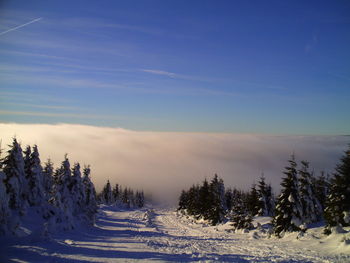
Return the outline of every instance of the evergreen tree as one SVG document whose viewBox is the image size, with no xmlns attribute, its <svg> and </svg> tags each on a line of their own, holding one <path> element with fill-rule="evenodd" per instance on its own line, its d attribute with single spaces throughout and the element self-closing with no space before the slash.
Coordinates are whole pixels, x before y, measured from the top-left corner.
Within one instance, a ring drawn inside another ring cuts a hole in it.
<svg viewBox="0 0 350 263">
<path fill-rule="evenodd" d="M 102 191 L 101 195 L 102 199 L 102 203 L 104 203 L 108 205 L 110 205 L 113 201 L 113 197 L 111 187 L 110 181 L 108 179 L 107 182 Z"/>
<path fill-rule="evenodd" d="M 295 161 L 294 154 L 289 161 L 289 166 L 285 167 L 284 173 L 286 177 L 282 179 L 281 186 L 282 188 L 281 193 L 278 198 L 275 213 L 273 220 L 274 232 L 276 236 L 281 236 L 283 232 L 290 231 L 298 231 L 302 229 L 301 225 L 303 221 L 302 214 L 302 208 L 301 204 L 298 190 L 297 169 L 297 165 Z"/>
<path fill-rule="evenodd" d="M 118 202 L 119 199 L 120 201 L 120 193 L 119 184 L 115 184 L 115 186 L 112 191 L 112 195 L 113 195 L 114 202 Z"/>
<path fill-rule="evenodd" d="M 5 181 L 6 176 L 1 170 L 0 173 L 0 236 L 2 235 L 6 235 L 10 232 L 13 232 L 15 226 L 12 221 L 12 214 L 9 205 L 9 197 L 7 193 L 5 184 L 4 179 Z"/>
<path fill-rule="evenodd" d="M 60 210 L 60 213 L 64 213 L 62 216 L 66 222 L 64 229 L 70 229 L 74 228 L 73 220 L 73 216 L 74 206 L 72 198 L 72 185 L 73 187 L 71 175 L 70 162 L 65 154 L 65 158 L 62 163 L 60 168 L 56 170 L 55 174 L 55 178 L 54 197 L 53 203 L 55 203 Z M 60 201 L 55 199 L 60 198 Z"/>
<path fill-rule="evenodd" d="M 6 186 L 7 193 L 9 197 L 9 207 L 15 210 L 19 210 L 24 213 L 23 209 L 26 207 L 27 199 L 27 182 L 24 167 L 24 163 L 21 146 L 20 146 L 14 137 L 12 146 L 9 145 L 8 155 L 2 160 L 2 167 L 6 177 L 4 181 Z"/>
<path fill-rule="evenodd" d="M 188 193 L 184 190 L 182 190 L 179 200 L 179 205 L 178 210 L 184 210 L 188 208 L 188 201 L 189 203 L 188 197 Z"/>
<path fill-rule="evenodd" d="M 266 194 L 267 216 L 274 216 L 275 204 L 275 199 L 271 185 L 270 184 L 266 186 Z"/>
<path fill-rule="evenodd" d="M 251 214 L 253 216 L 257 215 L 259 212 L 259 205 L 260 207 L 259 199 L 258 190 L 257 192 L 256 186 L 254 183 L 251 188 L 251 190 L 248 196 L 247 201 L 247 206 L 248 210 Z"/>
<path fill-rule="evenodd" d="M 314 187 L 312 183 L 312 176 L 309 171 L 309 163 L 305 161 L 301 161 L 301 169 L 298 171 L 300 176 L 299 177 L 300 198 L 302 206 L 303 216 L 303 221 L 306 223 L 310 223 L 315 222 L 320 220 L 322 215 L 322 209 L 320 204 L 316 197 Z"/>
<path fill-rule="evenodd" d="M 215 175 L 210 184 L 211 208 L 209 212 L 209 218 L 208 218 L 211 222 L 212 225 L 215 225 L 223 221 L 225 213 L 225 205 L 224 198 L 225 190 L 223 180 L 218 178 L 218 177 L 215 173 Z"/>
<path fill-rule="evenodd" d="M 141 192 L 137 191 L 136 194 L 135 199 L 136 197 L 136 205 L 137 207 L 142 208 L 144 205 L 144 194 L 142 190 Z"/>
<path fill-rule="evenodd" d="M 325 233 L 328 234 L 331 232 L 331 227 L 339 225 L 344 227 L 346 226 L 350 226 L 350 144 L 349 149 L 345 151 L 345 152 L 339 163 L 336 168 L 334 176 L 331 180 L 331 184 L 329 194 L 326 201 L 325 216 L 326 221 L 327 225 L 326 226 Z"/>
<path fill-rule="evenodd" d="M 234 229 L 251 229 L 254 227 L 252 223 L 253 219 L 251 214 L 246 208 L 243 203 L 243 200 L 240 200 L 242 201 L 236 203 L 236 205 L 232 208 L 230 218 L 231 223 L 232 221 L 232 227 L 233 225 Z"/>
<path fill-rule="evenodd" d="M 199 189 L 198 197 L 198 209 L 205 220 L 211 219 L 210 216 L 211 211 L 212 207 L 212 204 L 214 197 L 210 191 L 210 187 L 208 181 L 205 179 L 202 185 Z"/>
<path fill-rule="evenodd" d="M 85 166 L 83 172 L 83 176 L 84 174 L 82 181 L 85 187 L 84 186 L 85 192 L 85 200 L 86 214 L 88 218 L 90 223 L 94 223 L 95 219 L 95 215 L 97 211 L 98 206 L 97 208 L 96 193 L 95 188 L 90 178 L 90 173 L 91 171 L 89 166 Z"/>
<path fill-rule="evenodd" d="M 128 208 L 130 208 L 130 205 L 129 194 L 128 190 L 125 186 L 122 196 L 122 203 Z"/>
<path fill-rule="evenodd" d="M 70 188 L 72 201 L 74 206 L 73 209 L 73 214 L 74 216 L 78 216 L 84 213 L 86 197 L 85 193 L 86 195 L 85 186 L 82 181 L 80 169 L 80 164 L 76 163 L 73 168 L 72 171 L 71 184 Z"/>
<path fill-rule="evenodd" d="M 325 175 L 325 173 L 323 170 L 320 175 L 321 176 L 315 177 L 313 179 L 313 184 L 315 188 L 315 191 L 316 197 L 319 201 L 322 208 L 322 211 L 324 211 L 325 207 L 326 200 L 329 193 L 330 184 L 329 179 L 329 175 Z"/>
<path fill-rule="evenodd" d="M 43 185 L 42 170 L 41 163 L 37 146 L 35 145 L 33 148 L 33 152 L 31 152 L 29 159 L 30 160 L 25 159 L 25 166 L 27 169 L 27 175 L 28 189 L 29 187 L 28 194 L 28 200 L 30 205 L 33 206 L 38 206 L 45 202 L 45 197 Z M 30 150 L 30 147 L 26 148 Z"/>
<path fill-rule="evenodd" d="M 51 192 L 53 185 L 54 181 L 53 177 L 54 171 L 53 164 L 50 159 L 48 159 L 44 166 L 43 173 L 42 172 L 43 182 L 43 186 L 46 198 L 46 199 L 50 199 L 51 197 Z"/>
<path fill-rule="evenodd" d="M 230 188 L 226 190 L 225 195 L 225 199 L 227 211 L 230 211 L 232 209 L 233 205 L 233 192 L 231 188 Z"/>
</svg>

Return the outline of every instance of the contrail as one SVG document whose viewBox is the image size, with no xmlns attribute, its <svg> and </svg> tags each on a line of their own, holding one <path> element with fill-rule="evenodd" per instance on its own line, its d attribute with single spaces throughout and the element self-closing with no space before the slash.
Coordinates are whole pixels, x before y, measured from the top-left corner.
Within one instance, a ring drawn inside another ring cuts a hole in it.
<svg viewBox="0 0 350 263">
<path fill-rule="evenodd" d="M 36 19 L 35 19 L 31 21 L 26 23 L 13 28 L 12 28 L 0 33 L 0 36 L 7 33 L 15 30 L 28 25 L 32 23 L 36 22 L 42 19 L 43 18 L 38 18 Z"/>
</svg>

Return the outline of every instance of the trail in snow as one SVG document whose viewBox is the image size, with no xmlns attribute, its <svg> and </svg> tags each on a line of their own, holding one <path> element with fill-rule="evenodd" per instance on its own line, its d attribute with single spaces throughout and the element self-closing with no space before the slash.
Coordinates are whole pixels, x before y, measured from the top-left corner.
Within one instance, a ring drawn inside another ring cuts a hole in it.
<svg viewBox="0 0 350 263">
<path fill-rule="evenodd" d="M 0 262 L 113 262 L 120 261 L 125 262 L 144 261 L 187 262 L 195 261 L 224 262 L 350 262 L 350 255 L 324 255 L 319 246 L 312 250 L 301 241 L 294 242 L 286 240 L 259 238 L 255 235 L 228 232 L 227 226 L 214 227 L 197 224 L 191 224 L 190 220 L 178 217 L 174 212 L 167 210 L 146 211 L 146 209 L 131 211 L 119 211 L 106 207 L 101 210 L 95 227 L 73 232 L 57 234 L 46 240 L 36 240 L 29 236 L 20 242 L 13 240 L 1 240 Z"/>
</svg>

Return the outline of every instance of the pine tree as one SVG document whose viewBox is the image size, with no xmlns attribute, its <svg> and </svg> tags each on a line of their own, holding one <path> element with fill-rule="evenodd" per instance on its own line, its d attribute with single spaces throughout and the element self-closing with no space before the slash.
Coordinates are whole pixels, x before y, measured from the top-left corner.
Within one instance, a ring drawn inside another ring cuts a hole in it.
<svg viewBox="0 0 350 263">
<path fill-rule="evenodd" d="M 102 199 L 102 203 L 109 205 L 113 202 L 113 197 L 111 187 L 110 181 L 108 179 L 107 182 L 102 191 L 101 195 Z"/>
<path fill-rule="evenodd" d="M 37 146 L 35 145 L 33 148 L 33 152 L 31 152 L 29 159 L 30 160 L 25 160 L 25 166 L 27 169 L 27 173 L 28 189 L 29 187 L 28 194 L 28 200 L 30 205 L 33 206 L 38 206 L 45 202 L 44 188 L 43 187 L 42 169 Z"/>
<path fill-rule="evenodd" d="M 303 221 L 302 214 L 302 208 L 298 191 L 297 169 L 297 165 L 295 161 L 294 154 L 289 161 L 289 166 L 285 167 L 284 173 L 286 176 L 282 181 L 281 185 L 282 187 L 281 193 L 278 198 L 275 213 L 273 220 L 274 231 L 275 235 L 280 237 L 283 232 L 290 231 L 298 231 L 302 229 L 301 225 Z"/>
<path fill-rule="evenodd" d="M 137 207 L 142 208 L 144 205 L 144 194 L 142 190 L 141 192 L 137 191 L 136 194 L 135 199 L 136 197 L 136 205 Z"/>
<path fill-rule="evenodd" d="M 90 178 L 90 173 L 91 171 L 89 166 L 85 166 L 87 167 L 84 167 L 83 172 L 84 177 L 83 177 L 82 181 L 85 187 L 84 186 L 85 192 L 85 202 L 86 214 L 90 223 L 94 223 L 95 219 L 95 215 L 97 211 L 98 206 L 97 208 L 96 193 L 95 188 Z"/>
<path fill-rule="evenodd" d="M 256 185 L 254 183 L 251 188 L 251 190 L 248 196 L 247 202 L 247 206 L 248 210 L 251 214 L 253 216 L 257 215 L 259 212 L 259 205 L 260 205 L 259 201 L 259 197 L 258 192 L 256 189 Z"/>
<path fill-rule="evenodd" d="M 45 195 L 47 200 L 51 198 L 51 193 L 54 181 L 53 177 L 54 171 L 53 164 L 50 159 L 48 159 L 44 166 L 42 175 L 43 179 L 43 186 Z"/>
<path fill-rule="evenodd" d="M 274 216 L 275 206 L 275 199 L 271 185 L 269 183 L 266 188 L 266 196 L 267 204 L 266 202 L 267 208 L 267 216 Z"/>
<path fill-rule="evenodd" d="M 55 178 L 54 194 L 54 198 L 53 203 L 56 204 L 62 214 L 59 218 L 64 218 L 64 229 L 70 229 L 74 228 L 74 223 L 73 216 L 74 206 L 72 198 L 72 179 L 71 175 L 70 162 L 65 154 L 65 158 L 62 163 L 60 168 L 56 170 L 54 178 Z M 57 200 L 58 197 L 61 200 Z"/>
<path fill-rule="evenodd" d="M 326 175 L 324 171 L 322 171 L 319 177 L 313 178 L 313 184 L 315 188 L 315 191 L 316 197 L 319 201 L 322 208 L 322 211 L 324 211 L 325 207 L 326 200 L 329 193 L 330 184 L 329 179 L 329 175 Z"/>
<path fill-rule="evenodd" d="M 210 217 L 210 213 L 212 208 L 212 204 L 214 197 L 211 195 L 210 188 L 208 181 L 205 179 L 203 182 L 202 186 L 199 189 L 199 194 L 198 192 L 199 197 L 198 202 L 198 206 L 200 209 L 200 213 L 202 217 L 206 220 L 211 219 Z"/>
<path fill-rule="evenodd" d="M 230 188 L 226 190 L 225 195 L 225 201 L 227 209 L 227 211 L 230 211 L 232 209 L 233 203 L 233 192 L 231 188 Z"/>
<path fill-rule="evenodd" d="M 73 209 L 73 214 L 74 216 L 78 216 L 84 213 L 85 207 L 86 196 L 85 195 L 85 186 L 82 181 L 80 169 L 80 163 L 75 163 L 72 170 L 71 184 L 70 188 L 72 201 L 74 206 Z"/>
<path fill-rule="evenodd" d="M 308 223 L 316 222 L 320 220 L 322 215 L 322 209 L 320 204 L 316 197 L 314 187 L 312 183 L 312 176 L 309 171 L 309 163 L 305 161 L 301 161 L 301 168 L 298 172 L 300 176 L 299 177 L 300 198 L 302 206 L 303 216 L 303 222 Z"/>
<path fill-rule="evenodd" d="M 4 180 L 9 198 L 9 208 L 20 211 L 24 213 L 23 209 L 25 209 L 28 197 L 27 196 L 27 182 L 24 167 L 24 163 L 21 146 L 20 146 L 14 137 L 12 146 L 9 145 L 8 155 L 1 161 L 3 170 L 6 176 L 5 180 Z"/>
<path fill-rule="evenodd" d="M 119 184 L 115 184 L 115 186 L 112 191 L 112 195 L 113 195 L 114 202 L 118 203 L 118 202 L 120 199 L 120 193 Z"/>
<path fill-rule="evenodd" d="M 189 203 L 188 197 L 188 193 L 184 190 L 183 189 L 179 198 L 179 203 L 178 210 L 184 210 L 188 208 L 188 201 Z"/>
<path fill-rule="evenodd" d="M 128 190 L 125 186 L 122 196 L 122 203 L 128 208 L 130 208 L 130 205 L 129 194 Z"/>
<path fill-rule="evenodd" d="M 215 175 L 210 184 L 211 207 L 210 211 L 209 212 L 209 218 L 208 218 L 211 222 L 212 225 L 215 225 L 223 221 L 225 213 L 225 205 L 224 198 L 225 190 L 223 180 L 218 178 L 218 177 L 215 173 Z"/>
<path fill-rule="evenodd" d="M 0 173 L 0 236 L 3 235 L 7 235 L 8 233 L 13 231 L 12 227 L 12 216 L 11 211 L 9 205 L 9 197 L 6 191 L 6 188 L 4 180 L 5 180 L 6 176 L 1 170 Z"/>
<path fill-rule="evenodd" d="M 346 226 L 350 226 L 350 144 L 349 148 L 344 154 L 336 168 L 334 176 L 331 180 L 331 184 L 329 194 L 326 201 L 325 215 L 326 223 L 325 233 L 328 234 L 331 232 L 331 227 L 337 226 L 339 225 L 344 227 Z"/>
<path fill-rule="evenodd" d="M 234 229 L 251 229 L 254 227 L 252 223 L 253 219 L 250 212 L 249 213 L 243 203 L 243 200 L 240 200 L 242 201 L 236 203 L 236 205 L 232 208 L 230 218 L 231 223 L 232 221 L 232 227 L 233 225 Z"/>
</svg>

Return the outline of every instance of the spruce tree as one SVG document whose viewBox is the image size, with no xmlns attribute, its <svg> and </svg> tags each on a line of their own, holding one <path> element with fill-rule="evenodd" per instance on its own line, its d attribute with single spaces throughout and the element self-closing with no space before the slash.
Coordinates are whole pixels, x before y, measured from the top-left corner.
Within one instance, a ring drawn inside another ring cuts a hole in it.
<svg viewBox="0 0 350 263">
<path fill-rule="evenodd" d="M 210 219 L 210 213 L 212 208 L 212 204 L 213 198 L 211 195 L 209 184 L 207 180 L 205 179 L 202 185 L 199 190 L 199 194 L 198 205 L 200 209 L 200 213 L 203 217 L 206 220 Z"/>
<path fill-rule="evenodd" d="M 183 189 L 180 195 L 179 200 L 178 210 L 184 210 L 188 208 L 188 201 L 189 203 L 188 197 L 188 193 L 184 190 Z"/>
<path fill-rule="evenodd" d="M 41 163 L 37 146 L 35 145 L 33 148 L 33 150 L 30 155 L 27 166 L 27 173 L 28 189 L 29 187 L 28 194 L 28 200 L 30 205 L 33 206 L 38 206 L 45 202 L 45 197 L 43 185 L 42 170 Z M 26 160 L 25 163 L 27 162 Z"/>
<path fill-rule="evenodd" d="M 280 237 L 284 232 L 289 231 L 298 231 L 302 229 L 301 224 L 302 226 L 303 221 L 302 214 L 302 208 L 301 204 L 298 190 L 297 169 L 297 165 L 295 161 L 294 155 L 293 154 L 289 162 L 289 166 L 285 167 L 285 171 L 284 172 L 285 176 L 282 180 L 281 185 L 282 189 L 277 201 L 274 218 L 272 222 L 274 227 L 274 231 L 275 235 Z"/>
<path fill-rule="evenodd" d="M 223 221 L 225 213 L 225 206 L 224 197 L 225 191 L 224 184 L 223 180 L 218 178 L 217 174 L 216 173 L 210 184 L 210 186 L 211 206 L 208 219 L 210 220 L 212 225 L 215 225 Z"/>
<path fill-rule="evenodd" d="M 257 215 L 259 213 L 260 207 L 259 197 L 257 189 L 255 184 L 253 184 L 251 188 L 251 190 L 248 196 L 247 202 L 247 206 L 248 210 L 251 214 L 253 216 Z"/>
<path fill-rule="evenodd" d="M 329 194 L 326 201 L 325 215 L 326 223 L 325 233 L 328 234 L 331 232 L 331 227 L 339 225 L 344 227 L 346 226 L 350 226 L 350 144 L 349 149 L 345 151 L 345 152 L 339 163 L 336 168 L 334 176 L 331 180 L 331 184 Z"/>
<path fill-rule="evenodd" d="M 27 183 L 24 166 L 24 161 L 21 147 L 14 137 L 12 145 L 9 145 L 10 148 L 6 157 L 1 161 L 3 170 L 6 176 L 4 181 L 6 186 L 7 193 L 9 197 L 9 207 L 15 210 L 19 210 L 23 213 L 28 199 L 27 194 Z"/>
<path fill-rule="evenodd" d="M 51 197 L 51 193 L 54 181 L 53 177 L 54 171 L 53 164 L 49 158 L 46 163 L 45 162 L 42 175 L 43 179 L 43 186 L 46 198 L 46 199 L 50 199 Z"/>
<path fill-rule="evenodd" d="M 85 166 L 83 170 L 83 176 L 84 174 L 82 181 L 85 187 L 84 186 L 85 192 L 85 202 L 86 214 L 91 224 L 94 223 L 95 219 L 95 215 L 97 211 L 98 206 L 97 208 L 96 193 L 95 188 L 90 178 L 90 175 L 91 171 L 89 166 Z"/>
<path fill-rule="evenodd" d="M 244 205 L 243 200 L 239 200 L 232 209 L 231 212 L 230 216 L 230 220 L 234 229 L 251 229 L 254 227 L 252 223 L 253 219 L 251 214 Z"/>
<path fill-rule="evenodd" d="M 312 183 L 313 179 L 311 178 L 313 177 L 309 171 L 309 163 L 306 161 L 301 161 L 301 168 L 298 172 L 300 176 L 299 177 L 300 198 L 302 206 L 303 216 L 303 222 L 308 223 L 316 222 L 321 220 L 322 213 L 322 209 L 320 204 L 315 194 L 314 186 Z"/>
<path fill-rule="evenodd" d="M 324 211 L 325 207 L 326 200 L 329 193 L 330 183 L 329 175 L 327 173 L 327 176 L 323 170 L 320 175 L 321 176 L 315 177 L 313 179 L 313 184 L 315 187 L 315 191 L 316 197 L 319 201 L 322 208 L 322 211 Z"/>
</svg>

